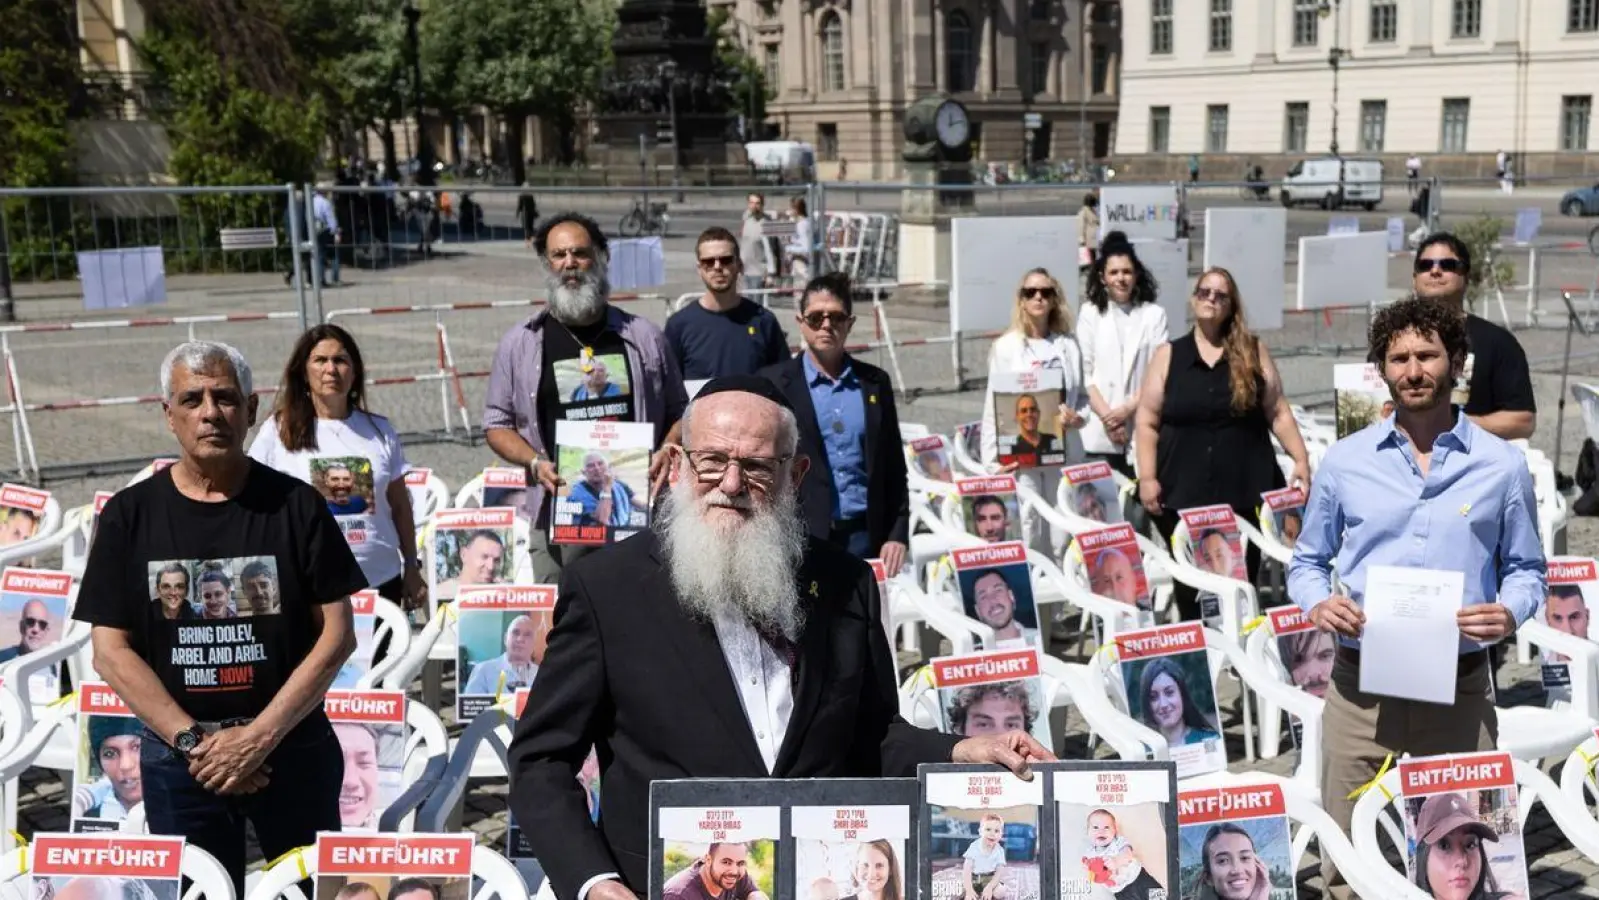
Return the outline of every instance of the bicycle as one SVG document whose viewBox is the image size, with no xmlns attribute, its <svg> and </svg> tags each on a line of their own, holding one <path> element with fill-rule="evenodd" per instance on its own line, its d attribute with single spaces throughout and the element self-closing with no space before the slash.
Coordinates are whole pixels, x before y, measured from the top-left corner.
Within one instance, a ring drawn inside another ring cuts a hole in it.
<svg viewBox="0 0 1599 900">
<path fill-rule="evenodd" d="M 634 199 L 632 208 L 620 221 L 618 232 L 625 237 L 635 237 L 654 234 L 665 236 L 670 219 L 667 202 L 651 202 L 646 205 L 644 198 Z"/>
<path fill-rule="evenodd" d="M 1599 225 L 1596 225 L 1588 234 L 1587 242 L 1591 255 L 1599 258 Z"/>
</svg>

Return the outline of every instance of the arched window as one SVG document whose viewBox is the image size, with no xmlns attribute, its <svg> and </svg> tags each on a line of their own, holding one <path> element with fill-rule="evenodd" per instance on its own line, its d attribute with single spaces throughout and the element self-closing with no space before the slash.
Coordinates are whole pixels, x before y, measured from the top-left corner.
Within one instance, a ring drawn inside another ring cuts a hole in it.
<svg viewBox="0 0 1599 900">
<path fill-rule="evenodd" d="M 845 65 L 844 32 L 842 21 L 838 13 L 832 12 L 826 15 L 821 26 L 821 33 L 823 84 L 824 91 L 843 91 L 845 87 Z"/>
<path fill-rule="evenodd" d="M 976 43 L 970 20 L 963 10 L 951 10 L 945 16 L 946 89 L 950 94 L 976 90 L 977 52 Z"/>
</svg>

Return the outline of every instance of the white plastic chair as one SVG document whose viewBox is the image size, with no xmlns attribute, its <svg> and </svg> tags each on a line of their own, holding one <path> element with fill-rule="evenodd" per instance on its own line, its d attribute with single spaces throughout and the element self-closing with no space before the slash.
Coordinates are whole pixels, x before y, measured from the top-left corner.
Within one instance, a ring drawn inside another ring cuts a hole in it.
<svg viewBox="0 0 1599 900">
<path fill-rule="evenodd" d="M 155 459 L 130 478 L 125 486 L 130 486 L 149 478 L 158 471 L 169 467 L 177 462 L 176 458 L 163 457 Z"/>
<path fill-rule="evenodd" d="M 1387 834 L 1394 845 L 1402 850 L 1407 846 L 1397 805 L 1400 800 L 1400 774 L 1397 764 L 1359 797 L 1352 812 L 1350 834 L 1360 868 L 1368 875 L 1383 871 L 1399 875 L 1388 863 L 1379 841 L 1379 832 Z M 1599 824 L 1582 808 L 1575 808 L 1559 786 L 1532 763 L 1519 759 L 1512 760 L 1518 796 L 1518 824 L 1524 828 L 1534 803 L 1541 803 L 1563 835 L 1578 851 L 1591 860 L 1599 861 Z M 1383 896 L 1427 898 L 1428 894 L 1412 886 L 1413 893 L 1390 893 Z"/>
<path fill-rule="evenodd" d="M 1559 773 L 1559 787 L 1571 809 L 1584 811 L 1591 820 L 1594 814 L 1589 811 L 1589 799 L 1599 802 L 1599 784 L 1595 780 L 1595 764 L 1599 762 L 1599 730 L 1591 736 L 1571 752 L 1561 766 Z"/>
<path fill-rule="evenodd" d="M 1294 685 L 1281 658 L 1277 635 L 1263 622 L 1246 636 L 1243 655 L 1244 665 L 1235 669 L 1248 688 L 1256 694 L 1259 727 L 1257 736 L 1258 753 L 1261 759 L 1274 759 L 1281 750 L 1281 714 L 1286 712 L 1301 722 L 1300 771 L 1319 780 L 1321 717 L 1325 701 Z"/>
<path fill-rule="evenodd" d="M 942 726 L 938 692 L 933 686 L 932 678 L 922 671 L 918 671 L 904 681 L 900 688 L 900 715 L 911 724 L 931 730 L 940 730 Z M 1034 713 L 1047 718 L 1053 708 L 1070 704 L 1073 698 L 1063 676 L 1064 663 L 1057 659 L 1040 654 L 1040 679 L 1043 690 L 1043 708 Z M 1058 747 L 1060 735 L 1050 728 L 1050 747 Z"/>
<path fill-rule="evenodd" d="M 219 862 L 204 850 L 191 844 L 185 844 L 181 864 L 181 876 L 190 882 L 188 888 L 181 895 L 181 900 L 236 900 L 231 877 Z M 24 847 L 10 847 L 0 861 L 5 875 L 0 877 L 0 890 L 9 893 L 20 900 L 27 900 L 35 896 L 30 883 L 32 854 Z"/>
<path fill-rule="evenodd" d="M 1570 392 L 1579 405 L 1587 437 L 1599 444 L 1599 386 L 1583 383 L 1577 383 L 1570 386 Z"/>
<path fill-rule="evenodd" d="M 18 830 L 18 802 L 21 789 L 21 776 L 27 769 L 38 766 L 70 774 L 74 765 L 77 740 L 77 720 L 75 704 L 68 699 L 46 708 L 33 718 L 31 724 L 0 762 L 0 826 L 0 851 L 8 852 L 15 849 Z"/>
<path fill-rule="evenodd" d="M 950 441 L 950 454 L 953 467 L 963 473 L 960 477 L 971 477 L 987 475 L 992 473 L 981 462 L 971 455 L 963 430 L 958 430 Z M 976 422 L 971 425 L 962 427 L 977 427 Z"/>
<path fill-rule="evenodd" d="M 247 900 L 308 900 L 299 889 L 299 882 L 317 875 L 317 861 L 314 848 L 308 847 L 287 855 L 273 866 L 261 872 L 246 889 Z M 514 865 L 490 847 L 479 844 L 473 847 L 472 872 L 474 882 L 479 883 L 469 900 L 486 900 L 492 896 L 502 900 L 528 900 L 527 887 Z"/>
<path fill-rule="evenodd" d="M 407 487 L 412 503 L 414 521 L 420 523 L 430 518 L 438 511 L 451 505 L 451 497 L 447 483 L 432 469 L 413 468 L 405 473 Z M 420 481 L 415 480 L 417 475 L 422 476 Z"/>
<path fill-rule="evenodd" d="M 59 547 L 62 557 L 61 570 L 73 575 L 75 579 L 80 579 L 85 571 L 95 519 L 94 509 L 91 503 L 68 510 L 64 515 Z"/>
<path fill-rule="evenodd" d="M 356 689 L 373 688 L 383 683 L 388 673 L 394 670 L 409 651 L 413 637 L 408 616 L 399 606 L 384 598 L 378 596 L 373 604 L 376 623 L 372 640 L 374 647 L 381 645 L 386 637 L 389 641 L 384 659 L 376 663 L 357 680 Z"/>
<path fill-rule="evenodd" d="M 0 548 L 0 568 L 9 565 L 22 564 L 27 565 L 24 561 L 52 550 L 57 550 L 68 537 L 68 533 L 63 523 L 63 511 L 56 498 L 52 495 L 46 501 L 33 535 L 25 540 L 4 548 Z"/>
</svg>

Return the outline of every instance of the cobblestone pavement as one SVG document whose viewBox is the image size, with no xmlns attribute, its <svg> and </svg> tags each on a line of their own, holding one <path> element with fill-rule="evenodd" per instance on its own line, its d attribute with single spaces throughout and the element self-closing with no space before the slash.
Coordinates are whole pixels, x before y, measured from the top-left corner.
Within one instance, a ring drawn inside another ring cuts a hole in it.
<svg viewBox="0 0 1599 900">
<path fill-rule="evenodd" d="M 73 399 L 87 389 L 102 397 L 151 393 L 160 356 L 182 336 L 182 329 L 151 328 L 103 336 L 83 332 L 22 335 L 11 342 L 29 401 Z M 403 303 L 525 298 L 538 288 L 520 242 L 447 256 L 407 271 L 376 273 L 346 270 L 347 287 L 326 291 L 323 298 L 328 310 Z M 352 316 L 345 319 L 361 343 L 373 378 L 432 372 L 437 368 L 435 320 L 445 323 L 455 357 L 463 371 L 484 370 L 501 333 L 527 313 L 523 308 L 428 315 Z M 114 459 L 142 460 L 172 450 L 157 405 L 137 405 L 106 409 L 35 414 L 29 421 L 43 464 Z M 899 372 L 902 419 L 945 432 L 977 415 L 982 393 L 970 385 L 985 371 L 986 341 L 969 341 L 962 345 L 965 389 L 956 390 L 949 345 L 904 348 L 893 358 L 876 351 L 865 358 Z M 1365 315 L 1289 315 L 1286 329 L 1269 336 L 1291 397 L 1308 404 L 1330 403 L 1331 364 L 1358 361 Z M 1599 871 L 1571 849 L 1540 811 L 1529 822 L 1527 839 L 1534 898 L 1599 897 Z M 177 284 L 165 313 L 291 310 L 293 296 L 273 276 L 235 276 Z M 1562 331 L 1524 328 L 1517 333 L 1533 360 L 1540 407 L 1540 428 L 1532 443 L 1547 452 L 1554 452 Z M 271 384 L 297 326 L 291 321 L 200 327 L 197 334 L 234 341 L 252 358 L 258 384 Z M 438 385 L 409 385 L 376 389 L 372 405 L 410 433 L 433 432 L 442 427 Z M 494 459 L 482 442 L 414 440 L 407 445 L 413 463 L 434 468 L 454 488 Z M 24 778 L 19 811 L 22 834 L 66 827 L 64 788 L 56 776 L 35 771 Z M 493 843 L 504 840 L 505 785 L 486 782 L 474 785 L 465 800 L 464 825 Z M 888 303 L 889 325 L 897 338 L 930 337 L 947 331 L 947 311 L 909 298 L 896 298 Z M 128 475 L 114 471 L 53 480 L 48 484 L 65 506 L 87 503 L 95 490 L 117 488 Z M 1509 664 L 1499 679 L 1507 703 L 1542 702 L 1535 668 Z M 25 318 L 36 320 L 73 316 L 76 298 L 36 296 L 20 304 Z M 1584 428 L 1575 403 L 1565 409 L 1561 470 L 1573 471 Z M 1599 339 L 1578 337 L 1572 380 L 1599 379 Z M 1599 555 L 1599 529 L 1592 520 L 1576 519 L 1569 526 L 1570 553 Z M 1085 755 L 1082 722 L 1069 715 L 1060 748 L 1068 755 Z M 687 240 L 672 240 L 667 247 L 668 272 L 690 272 Z M 463 384 L 472 421 L 479 419 L 483 378 L 467 378 Z M 1319 897 L 1314 859 L 1306 859 L 1300 896 Z M 629 307 L 659 322 L 665 317 L 664 301 L 635 302 Z M 1286 775 L 1294 760 L 1290 753 L 1254 767 Z M 0 435 L 0 459 L 9 467 L 15 448 L 9 435 Z M 873 320 L 863 314 L 854 339 L 872 338 Z M 1227 729 L 1234 757 L 1242 758 L 1237 721 Z M 1573 264 L 1554 278 L 1582 278 L 1581 266 Z M 695 287 L 677 280 L 668 296 Z M 1401 259 L 1390 283 L 1403 283 Z M 1301 352 L 1315 343 L 1321 352 Z"/>
</svg>

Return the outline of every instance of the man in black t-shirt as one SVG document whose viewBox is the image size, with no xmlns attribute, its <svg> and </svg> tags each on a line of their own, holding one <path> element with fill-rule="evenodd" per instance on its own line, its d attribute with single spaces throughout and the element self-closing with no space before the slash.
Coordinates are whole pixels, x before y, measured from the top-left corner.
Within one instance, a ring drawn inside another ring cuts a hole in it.
<svg viewBox="0 0 1599 900">
<path fill-rule="evenodd" d="M 1528 362 L 1522 347 L 1509 330 L 1465 311 L 1465 298 L 1472 261 L 1467 245 L 1449 232 L 1436 232 L 1422 241 L 1415 256 L 1413 289 L 1417 296 L 1442 302 L 1465 314 L 1469 349 L 1463 377 L 1453 399 L 1477 425 L 1505 440 L 1529 438 L 1536 428 L 1536 409 Z"/>
<path fill-rule="evenodd" d="M 607 242 L 598 225 L 584 215 L 565 213 L 549 217 L 535 234 L 534 243 L 545 277 L 548 306 L 503 335 L 492 363 L 483 417 L 486 440 L 498 457 L 529 470 L 528 489 L 518 513 L 533 525 L 529 549 L 536 581 L 555 584 L 563 567 L 593 548 L 550 543 L 550 504 L 546 501 L 566 479 L 557 471 L 556 421 L 635 421 L 653 424 L 656 450 L 649 469 L 652 484 L 665 472 L 668 445 L 677 442 L 678 421 L 688 403 L 682 377 L 663 332 L 643 318 L 624 312 L 609 302 Z"/>
<path fill-rule="evenodd" d="M 726 228 L 714 227 L 703 231 L 696 243 L 699 274 L 707 291 L 694 302 L 682 307 L 668 319 L 664 330 L 685 380 L 706 380 L 724 375 L 751 374 L 790 357 L 787 340 L 773 312 L 737 292 L 742 269 L 738 240 Z"/>
<path fill-rule="evenodd" d="M 350 595 L 368 584 L 320 494 L 308 484 L 249 460 L 243 446 L 257 408 L 248 365 L 234 347 L 210 342 L 188 342 L 171 351 L 161 366 L 165 417 L 181 448 L 178 463 L 114 494 L 101 513 L 73 617 L 91 624 L 95 669 L 144 723 L 140 763 L 146 821 L 152 833 L 182 836 L 219 859 L 242 897 L 245 862 L 245 820 L 249 820 L 267 859 L 314 842 L 318 830 L 338 830 L 343 755 L 322 707 L 326 691 L 355 646 Z M 179 582 L 199 586 L 206 605 L 203 615 L 172 615 L 168 605 L 188 605 L 186 598 L 172 595 Z"/>
</svg>

